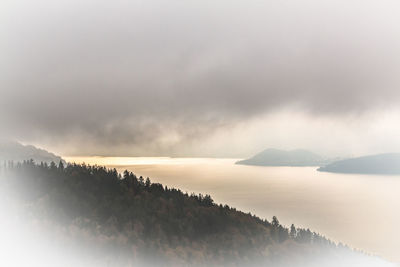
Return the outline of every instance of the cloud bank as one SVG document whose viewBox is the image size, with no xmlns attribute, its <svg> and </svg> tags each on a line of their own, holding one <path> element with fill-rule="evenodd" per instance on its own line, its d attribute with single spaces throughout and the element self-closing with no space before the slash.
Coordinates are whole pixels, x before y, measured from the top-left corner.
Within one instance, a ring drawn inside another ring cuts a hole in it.
<svg viewBox="0 0 400 267">
<path fill-rule="evenodd" d="M 396 1 L 318 1 L 314 0 L 298 1 L 162 1 L 75 1 L 3 1 L 0 5 L 1 58 L 0 67 L 0 122 L 3 126 L 1 135 L 29 142 L 46 144 L 68 154 L 138 155 L 161 155 L 204 154 L 214 154 L 213 149 L 205 151 L 203 147 L 222 134 L 241 127 L 250 121 L 257 121 L 286 109 L 292 109 L 309 118 L 324 118 L 329 125 L 338 118 L 360 115 L 363 120 L 368 120 L 367 114 L 393 108 L 400 103 L 400 77 L 397 72 L 400 68 L 400 20 L 399 16 L 400 4 Z M 243 129 L 241 139 L 254 138 L 253 133 Z M 243 142 L 231 155 L 244 154 Z M 257 127 L 269 127 L 265 121 Z M 266 144 L 261 141 L 251 147 Z M 308 120 L 302 120 L 304 129 Z M 278 133 L 269 129 L 272 136 Z M 356 126 L 353 134 L 361 129 Z"/>
</svg>

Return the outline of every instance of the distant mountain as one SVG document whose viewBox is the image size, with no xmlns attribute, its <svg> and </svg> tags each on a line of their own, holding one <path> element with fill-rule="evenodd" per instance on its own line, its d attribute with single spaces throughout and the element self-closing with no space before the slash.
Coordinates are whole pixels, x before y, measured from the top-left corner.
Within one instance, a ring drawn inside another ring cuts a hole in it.
<svg viewBox="0 0 400 267">
<path fill-rule="evenodd" d="M 236 164 L 248 165 L 265 166 L 320 166 L 328 163 L 327 159 L 326 159 L 321 156 L 309 151 L 300 149 L 288 151 L 275 149 L 266 149 L 260 153 L 248 159 L 236 162 Z"/>
<path fill-rule="evenodd" d="M 400 153 L 388 153 L 384 154 L 372 155 L 360 157 L 337 161 L 327 165 L 318 169 L 318 171 L 330 172 L 341 173 L 348 173 L 371 174 L 400 174 Z"/>
<path fill-rule="evenodd" d="M 65 162 L 61 157 L 42 149 L 37 148 L 31 145 L 23 145 L 17 142 L 7 141 L 0 141 L 0 162 L 8 161 L 21 162 L 27 160 L 33 159 L 37 163 L 44 162 L 49 163 L 54 162 L 58 164 L 61 160 L 65 163 Z"/>
</svg>

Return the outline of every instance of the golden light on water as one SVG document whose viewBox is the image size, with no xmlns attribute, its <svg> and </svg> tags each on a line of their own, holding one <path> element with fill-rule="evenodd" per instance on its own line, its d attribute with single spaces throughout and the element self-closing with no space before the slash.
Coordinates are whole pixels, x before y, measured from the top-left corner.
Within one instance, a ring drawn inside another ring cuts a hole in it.
<svg viewBox="0 0 400 267">
<path fill-rule="evenodd" d="M 171 165 L 190 164 L 194 164 L 209 163 L 214 161 L 216 163 L 221 162 L 232 161 L 232 159 L 214 159 L 211 162 L 209 158 L 183 158 L 161 157 L 107 157 L 96 156 L 92 157 L 62 157 L 68 162 L 73 163 L 77 163 L 81 164 L 83 163 L 91 165 L 110 166 L 120 166 L 143 165 Z"/>
</svg>

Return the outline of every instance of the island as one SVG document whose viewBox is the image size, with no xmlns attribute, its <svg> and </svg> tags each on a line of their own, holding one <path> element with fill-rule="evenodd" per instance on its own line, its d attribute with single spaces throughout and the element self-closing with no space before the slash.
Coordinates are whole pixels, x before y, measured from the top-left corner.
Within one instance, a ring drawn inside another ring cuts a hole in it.
<svg viewBox="0 0 400 267">
<path fill-rule="evenodd" d="M 319 168 L 318 171 L 326 172 L 341 173 L 369 174 L 400 175 L 400 153 L 387 153 L 385 154 L 379 154 L 347 159 L 333 162 L 325 166 Z"/>
<path fill-rule="evenodd" d="M 248 159 L 238 161 L 236 164 L 246 165 L 265 166 L 320 166 L 329 163 L 329 160 L 319 155 L 309 151 L 303 149 L 291 150 L 288 151 L 270 148 L 263 151 Z"/>
</svg>

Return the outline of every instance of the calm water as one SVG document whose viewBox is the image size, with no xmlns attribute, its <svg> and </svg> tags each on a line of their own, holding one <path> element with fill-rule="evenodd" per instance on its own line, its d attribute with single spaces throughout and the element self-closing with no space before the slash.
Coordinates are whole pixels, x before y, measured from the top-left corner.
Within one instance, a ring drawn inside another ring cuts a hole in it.
<svg viewBox="0 0 400 267">
<path fill-rule="evenodd" d="M 297 226 L 308 228 L 332 239 L 383 257 L 391 261 L 400 262 L 400 176 L 354 175 L 325 173 L 317 172 L 315 167 L 263 167 L 234 165 L 235 159 L 210 159 L 132 158 L 66 158 L 66 161 L 105 165 L 115 167 L 120 171 L 127 169 L 132 171 L 137 175 L 148 177 L 154 182 L 159 182 L 170 187 L 179 188 L 183 191 L 210 194 L 216 202 L 226 204 L 246 212 L 250 212 L 260 217 L 270 220 L 273 215 L 277 216 L 281 223 L 288 226 L 293 223 Z"/>
</svg>

